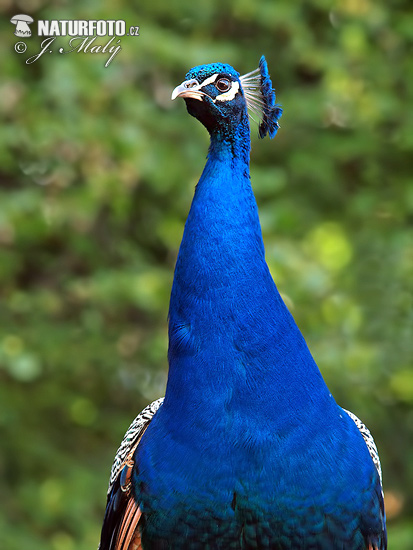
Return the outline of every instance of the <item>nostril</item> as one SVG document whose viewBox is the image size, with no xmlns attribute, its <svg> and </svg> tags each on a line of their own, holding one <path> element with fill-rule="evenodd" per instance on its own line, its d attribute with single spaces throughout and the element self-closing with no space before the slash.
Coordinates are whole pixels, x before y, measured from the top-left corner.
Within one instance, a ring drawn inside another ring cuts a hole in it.
<svg viewBox="0 0 413 550">
<path fill-rule="evenodd" d="M 186 83 L 184 84 L 186 88 L 192 88 L 199 85 L 198 81 L 194 79 L 184 82 Z"/>
</svg>

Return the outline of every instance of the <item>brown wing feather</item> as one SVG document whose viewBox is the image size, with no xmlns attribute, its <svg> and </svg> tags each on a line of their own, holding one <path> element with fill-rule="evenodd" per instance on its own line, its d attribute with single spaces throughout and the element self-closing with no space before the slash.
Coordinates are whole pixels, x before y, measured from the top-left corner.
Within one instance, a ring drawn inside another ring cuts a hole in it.
<svg viewBox="0 0 413 550">
<path fill-rule="evenodd" d="M 139 520 L 141 516 L 141 512 L 139 507 L 131 497 L 128 502 L 122 522 L 120 526 L 119 533 L 114 550 L 132 550 L 132 548 L 142 548 L 141 543 L 141 539 L 138 527 Z"/>
<path fill-rule="evenodd" d="M 125 464 L 118 477 L 113 484 L 112 488 L 108 496 L 108 501 L 102 529 L 101 540 L 98 550 L 132 550 L 142 548 L 139 527 L 139 521 L 142 514 L 138 504 L 135 500 L 131 490 L 131 477 L 134 464 L 133 455 L 136 448 L 140 440 L 135 443 L 128 456 Z"/>
<path fill-rule="evenodd" d="M 127 431 L 115 458 L 111 473 L 106 510 L 102 528 L 99 550 L 141 550 L 142 546 L 139 526 L 139 522 L 142 515 L 139 505 L 135 500 L 132 491 L 131 481 L 134 464 L 134 453 L 141 440 L 142 436 L 157 410 L 162 404 L 163 398 L 152 403 L 137 416 Z"/>
<path fill-rule="evenodd" d="M 135 535 L 131 541 L 129 548 L 129 550 L 141 550 L 143 549 L 140 535 Z"/>
</svg>

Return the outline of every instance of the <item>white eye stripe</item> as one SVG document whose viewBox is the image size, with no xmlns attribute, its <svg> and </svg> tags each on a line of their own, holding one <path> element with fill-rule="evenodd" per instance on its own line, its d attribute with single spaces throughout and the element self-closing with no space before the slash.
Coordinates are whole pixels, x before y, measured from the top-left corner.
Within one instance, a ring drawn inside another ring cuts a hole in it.
<svg viewBox="0 0 413 550">
<path fill-rule="evenodd" d="M 228 91 L 217 96 L 215 98 L 213 101 L 230 101 L 234 99 L 239 90 L 239 83 L 237 82 L 231 82 L 231 87 Z"/>
<path fill-rule="evenodd" d="M 238 82 L 231 81 L 231 87 L 228 91 L 218 95 L 212 100 L 213 102 L 220 101 L 224 102 L 226 101 L 230 101 L 234 99 L 239 90 L 240 86 Z M 216 73 L 206 79 L 201 83 L 197 86 L 189 89 L 196 93 L 196 91 L 200 90 L 206 86 L 210 84 L 215 84 L 216 81 L 219 75 L 220 74 Z M 196 99 L 202 100 L 202 98 L 193 96 Z"/>
<path fill-rule="evenodd" d="M 218 73 L 215 73 L 215 74 L 208 78 L 203 81 L 199 86 L 199 88 L 201 88 L 210 84 L 214 84 L 218 76 L 219 76 Z"/>
</svg>

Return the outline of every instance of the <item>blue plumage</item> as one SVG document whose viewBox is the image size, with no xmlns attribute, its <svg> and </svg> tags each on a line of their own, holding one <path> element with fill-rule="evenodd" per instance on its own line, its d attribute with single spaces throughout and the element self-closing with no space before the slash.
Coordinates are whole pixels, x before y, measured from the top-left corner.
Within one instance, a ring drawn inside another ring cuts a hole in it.
<svg viewBox="0 0 413 550">
<path fill-rule="evenodd" d="M 259 127 L 259 134 L 262 139 L 268 132 L 270 138 L 274 138 L 278 130 L 279 126 L 278 120 L 283 112 L 279 104 L 275 104 L 275 94 L 270 77 L 267 64 L 264 56 L 262 56 L 259 63 L 261 82 L 262 95 L 265 103 L 265 107 L 263 110 L 264 114 L 263 119 Z"/>
<path fill-rule="evenodd" d="M 242 86 L 248 107 L 254 112 L 258 113 L 261 118 L 259 125 L 259 135 L 262 139 L 268 134 L 270 138 L 274 138 L 280 126 L 278 121 L 282 114 L 282 109 L 280 105 L 275 103 L 276 97 L 272 84 L 265 57 L 262 56 L 259 63 L 259 68 L 241 77 Z"/>
<path fill-rule="evenodd" d="M 247 107 L 261 110 L 260 135 L 275 135 L 281 110 L 277 104 L 265 60 L 261 58 L 258 84 L 254 75 L 241 76 L 227 64 L 202 65 L 189 71 L 183 84 L 174 90 L 173 97 L 184 97 L 188 111 L 205 125 L 211 136 L 210 152 L 190 209 L 176 265 L 169 312 L 169 375 L 164 403 L 137 418 L 117 456 L 112 474 L 100 549 L 220 549 L 385 550 L 386 534 L 380 475 L 367 445 L 368 438 L 350 415 L 336 404 L 324 381 L 293 318 L 283 302 L 268 270 L 257 209 L 249 178 L 250 134 Z"/>
</svg>

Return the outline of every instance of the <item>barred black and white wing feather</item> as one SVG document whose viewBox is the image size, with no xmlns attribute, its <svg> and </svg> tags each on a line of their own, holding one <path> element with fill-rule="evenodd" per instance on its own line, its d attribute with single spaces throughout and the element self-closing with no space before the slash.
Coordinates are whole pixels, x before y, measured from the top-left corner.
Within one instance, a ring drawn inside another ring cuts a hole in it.
<svg viewBox="0 0 413 550">
<path fill-rule="evenodd" d="M 117 451 L 111 470 L 108 491 L 107 503 L 101 536 L 101 541 L 98 550 L 139 550 L 141 546 L 139 529 L 137 529 L 141 514 L 138 503 L 136 503 L 131 492 L 131 477 L 134 464 L 134 454 L 144 432 L 154 416 L 162 404 L 164 399 L 160 398 L 149 405 L 136 417 L 129 427 Z"/>
<path fill-rule="evenodd" d="M 379 456 L 378 450 L 374 440 L 370 432 L 363 422 L 355 415 L 351 412 L 345 409 L 343 409 L 350 417 L 354 421 L 362 436 L 366 444 L 369 451 L 371 457 L 374 463 L 379 474 L 381 485 L 382 483 L 382 471 Z"/>
<path fill-rule="evenodd" d="M 164 398 L 156 400 L 146 407 L 133 421 L 126 432 L 124 437 L 117 451 L 111 470 L 108 491 L 109 494 L 115 481 L 118 477 L 124 465 L 129 454 L 131 454 L 131 450 L 135 450 L 136 446 L 143 434 L 147 426 L 154 415 L 163 403 Z"/>
</svg>

